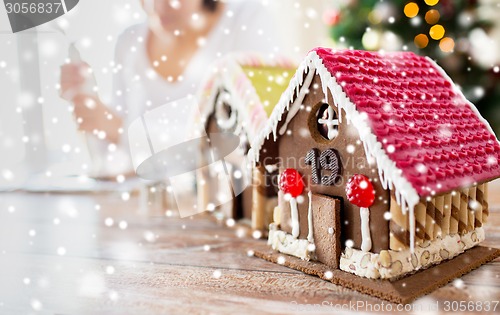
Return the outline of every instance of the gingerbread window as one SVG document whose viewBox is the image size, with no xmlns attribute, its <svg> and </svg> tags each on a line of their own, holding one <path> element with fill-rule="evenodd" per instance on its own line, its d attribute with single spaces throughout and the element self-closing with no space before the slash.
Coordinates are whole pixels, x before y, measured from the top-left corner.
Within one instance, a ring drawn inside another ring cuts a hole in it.
<svg viewBox="0 0 500 315">
<path fill-rule="evenodd" d="M 237 122 L 236 111 L 232 109 L 232 108 L 229 104 L 231 96 L 227 91 L 223 91 L 218 95 L 215 107 L 215 115 L 218 127 L 225 131 L 232 131 L 235 127 Z"/>
<path fill-rule="evenodd" d="M 319 107 L 316 114 L 316 126 L 317 130 L 322 137 L 327 140 L 332 140 L 336 138 L 338 134 L 339 121 L 337 113 L 332 106 L 326 103 L 322 103 Z"/>
</svg>

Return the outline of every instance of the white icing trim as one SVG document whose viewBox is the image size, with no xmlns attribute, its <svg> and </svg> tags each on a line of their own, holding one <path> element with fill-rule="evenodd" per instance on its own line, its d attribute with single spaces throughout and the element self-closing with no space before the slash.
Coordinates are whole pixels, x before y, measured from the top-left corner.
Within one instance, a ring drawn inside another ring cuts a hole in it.
<svg viewBox="0 0 500 315">
<path fill-rule="evenodd" d="M 305 97 L 308 93 L 308 90 L 312 81 L 314 77 L 314 71 L 310 71 L 312 72 L 309 72 L 303 84 L 302 89 L 297 93 L 297 97 L 293 103 L 290 107 L 288 111 L 287 117 L 279 132 L 281 136 L 282 135 L 287 131 L 288 125 L 293 118 L 300 109 L 302 105 L 302 102 Z"/>
<path fill-rule="evenodd" d="M 401 251 L 387 250 L 378 254 L 365 252 L 357 249 L 347 248 L 340 258 L 340 269 L 363 277 L 375 279 L 393 279 L 418 270 L 426 268 L 457 256 L 465 251 L 477 245 L 485 239 L 484 228 L 478 228 L 461 236 L 457 234 L 450 235 L 416 246 L 414 254 L 408 249 Z"/>
<path fill-rule="evenodd" d="M 289 201 L 290 203 L 291 212 L 292 230 L 292 236 L 297 239 L 300 233 L 299 216 L 298 211 L 297 202 L 296 198 L 291 197 Z"/>
<path fill-rule="evenodd" d="M 204 126 L 209 116 L 214 112 L 215 98 L 220 89 L 225 89 L 231 96 L 231 108 L 237 113 L 237 125 L 235 134 L 244 129 L 250 142 L 253 140 L 255 135 L 260 131 L 267 120 L 267 115 L 259 97 L 251 81 L 244 72 L 243 67 L 277 67 L 290 70 L 296 68 L 295 63 L 289 59 L 284 57 L 267 57 L 257 53 L 232 53 L 215 62 L 213 68 L 209 69 L 210 73 L 204 79 L 198 94 L 198 98 L 202 107 L 200 120 L 202 123 L 198 132 L 204 134 L 205 130 Z M 257 108 L 263 109 L 259 114 L 253 111 Z"/>
<path fill-rule="evenodd" d="M 328 105 L 328 117 L 327 119 L 319 118 L 318 121 L 319 124 L 326 124 L 327 126 L 328 133 L 327 134 L 329 140 L 333 140 L 338 134 L 338 130 L 334 128 L 335 126 L 339 127 L 339 119 L 333 119 L 334 115 L 334 111 L 332 107 Z"/>
<path fill-rule="evenodd" d="M 409 228 L 411 232 L 410 235 L 410 248 L 412 254 L 414 252 L 415 244 L 415 229 L 416 229 L 415 225 L 415 221 L 416 219 L 414 213 L 414 208 L 413 206 L 410 212 L 409 223 Z M 404 214 L 404 211 L 403 212 Z"/>
<path fill-rule="evenodd" d="M 252 149 L 248 152 L 250 157 L 254 162 L 259 160 L 260 150 L 264 143 L 272 132 L 274 136 L 274 140 L 276 140 L 276 129 L 284 113 L 290 109 L 290 104 L 293 103 L 293 96 L 295 92 L 300 90 L 304 82 L 304 74 L 308 73 L 310 75 L 315 72 L 320 76 L 322 84 L 322 89 L 327 102 L 329 97 L 328 92 L 331 92 L 333 99 L 333 103 L 338 106 L 338 113 L 340 123 L 342 118 L 341 110 L 344 110 L 348 124 L 352 123 L 358 131 L 368 159 L 373 157 L 378 165 L 379 177 L 384 189 L 390 189 L 394 188 L 397 203 L 401 206 L 404 214 L 408 209 L 410 217 L 414 217 L 414 207 L 419 203 L 420 198 L 417 192 L 409 182 L 402 176 L 402 172 L 388 156 L 383 148 L 382 144 L 376 140 L 376 136 L 372 133 L 368 118 L 366 114 L 358 112 L 355 106 L 346 95 L 341 86 L 325 67 L 316 52 L 312 51 L 299 66 L 297 72 L 291 80 L 287 89 L 282 95 L 277 105 L 274 109 L 267 123 L 251 144 Z M 410 220 L 410 247 L 413 252 L 415 245 L 414 239 L 415 229 L 414 224 L 412 225 Z M 294 113 L 290 110 L 287 116 L 288 121 L 292 119 Z"/>
<path fill-rule="evenodd" d="M 361 228 L 362 242 L 361 246 L 361 250 L 365 252 L 369 252 L 371 250 L 372 244 L 370 233 L 369 220 L 369 213 L 370 215 L 369 209 L 364 207 L 360 207 Z"/>
<path fill-rule="evenodd" d="M 269 228 L 268 245 L 271 245 L 272 248 L 282 253 L 297 257 L 306 260 L 314 259 L 314 251 L 309 251 L 315 247 L 310 245 L 310 243 L 305 239 L 297 239 L 283 231 L 277 229 L 276 224 L 270 224 Z"/>
<path fill-rule="evenodd" d="M 312 193 L 310 190 L 308 193 L 308 203 L 309 201 L 308 208 L 308 233 L 307 240 L 311 243 L 315 242 L 314 241 L 313 232 L 313 222 L 312 203 Z"/>
</svg>

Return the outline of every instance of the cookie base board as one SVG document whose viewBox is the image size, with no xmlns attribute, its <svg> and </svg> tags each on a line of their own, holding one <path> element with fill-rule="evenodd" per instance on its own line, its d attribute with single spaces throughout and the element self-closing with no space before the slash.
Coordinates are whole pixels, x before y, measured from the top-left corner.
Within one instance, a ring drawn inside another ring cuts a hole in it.
<svg viewBox="0 0 500 315">
<path fill-rule="evenodd" d="M 396 303 L 407 304 L 419 297 L 427 294 L 457 278 L 500 256 L 500 249 L 485 247 L 479 245 L 468 250 L 456 257 L 403 278 L 395 281 L 370 279 L 357 276 L 339 269 L 334 270 L 322 263 L 310 261 L 304 261 L 299 258 L 279 253 L 267 247 L 253 250 L 255 256 L 269 261 L 274 263 L 278 263 L 278 257 L 285 257 L 283 265 L 310 275 L 314 275 L 338 285 L 363 293 Z M 331 271 L 334 276 L 329 280 L 325 275 L 326 271 Z"/>
</svg>

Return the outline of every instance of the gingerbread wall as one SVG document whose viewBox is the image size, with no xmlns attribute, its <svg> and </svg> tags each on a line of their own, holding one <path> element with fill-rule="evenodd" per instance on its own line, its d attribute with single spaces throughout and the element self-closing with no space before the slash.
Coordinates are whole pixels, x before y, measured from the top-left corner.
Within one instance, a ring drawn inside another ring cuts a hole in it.
<svg viewBox="0 0 500 315">
<path fill-rule="evenodd" d="M 338 129 L 338 136 L 331 140 L 324 139 L 316 129 L 316 112 L 323 102 L 324 96 L 322 91 L 320 77 L 316 75 L 303 102 L 304 106 L 289 123 L 286 134 L 278 135 L 278 150 L 280 173 L 287 168 L 296 168 L 303 177 L 306 187 L 302 195 L 305 199 L 299 206 L 300 238 L 306 238 L 308 231 L 308 199 L 307 192 L 310 188 L 313 193 L 336 197 L 342 200 L 341 217 L 341 244 L 344 249 L 346 240 L 353 240 L 355 249 L 361 247 L 361 228 L 359 208 L 349 203 L 346 197 L 345 186 L 350 177 L 354 174 L 362 174 L 370 178 L 374 187 L 376 195 L 375 203 L 370 208 L 370 227 L 372 242 L 372 253 L 389 248 L 389 222 L 384 217 L 384 213 L 388 211 L 390 200 L 389 192 L 383 189 L 380 183 L 376 164 L 369 165 L 357 131 L 353 126 L 346 123 L 345 114 L 342 112 L 342 122 Z M 312 183 L 311 176 L 311 166 L 305 164 L 304 160 L 307 152 L 315 147 L 321 152 L 327 149 L 336 149 L 341 162 L 340 179 L 335 185 L 326 186 Z M 282 229 L 291 234 L 290 206 L 289 202 L 284 200 L 283 194 L 280 193 L 280 203 L 282 210 Z M 279 131 L 286 118 L 286 112 L 278 126 Z M 330 103 L 333 98 L 329 96 Z M 335 112 L 338 109 L 334 106 Z M 266 160 L 262 160 L 266 165 Z"/>
<path fill-rule="evenodd" d="M 246 187 L 242 193 L 235 197 L 232 201 L 232 205 L 226 204 L 219 206 L 218 208 L 231 206 L 232 210 L 231 217 L 235 219 L 243 219 L 241 218 L 251 219 L 252 211 L 252 200 L 253 188 L 250 184 L 250 186 Z M 209 137 L 211 133 L 231 132 L 234 133 L 234 129 L 227 131 L 221 129 L 218 125 L 213 113 L 207 118 L 207 120 L 205 129 Z M 208 174 L 205 174 L 205 180 L 209 182 L 207 186 L 207 193 L 212 197 L 217 196 L 218 190 L 218 186 L 217 181 Z"/>
</svg>

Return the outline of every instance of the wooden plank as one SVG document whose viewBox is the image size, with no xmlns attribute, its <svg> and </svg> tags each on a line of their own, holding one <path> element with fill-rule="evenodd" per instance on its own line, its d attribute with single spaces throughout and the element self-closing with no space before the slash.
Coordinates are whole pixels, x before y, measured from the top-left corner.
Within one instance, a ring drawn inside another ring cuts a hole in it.
<svg viewBox="0 0 500 315">
<path fill-rule="evenodd" d="M 150 207 L 147 212 L 140 210 L 140 196 L 133 192 L 124 195 L 120 192 L 92 194 L 29 194 L 17 192 L 1 194 L 0 201 L 0 313 L 11 314 L 23 314 L 34 313 L 33 302 L 41 302 L 41 313 L 60 314 L 152 314 L 179 313 L 273 313 L 302 314 L 305 308 L 326 302 L 331 305 L 361 301 L 365 307 L 380 306 L 382 301 L 289 268 L 249 256 L 258 248 L 265 246 L 266 241 L 253 239 L 251 229 L 236 225 L 230 228 L 206 213 L 183 219 L 176 217 L 175 212 L 155 207 Z M 482 301 L 487 296 L 500 296 L 500 283 L 494 275 L 500 274 L 500 258 L 462 277 L 459 281 L 432 292 L 427 299 L 419 300 L 419 304 L 439 301 L 439 309 L 434 313 L 444 313 L 443 301 Z M 500 242 L 500 199 L 495 201 L 500 185 L 492 185 L 489 223 L 484 226 L 487 236 L 483 246 L 498 246 Z M 329 305 L 314 309 L 314 314 L 332 314 L 332 309 Z M 109 218 L 114 219 L 111 227 L 106 224 Z"/>
</svg>

